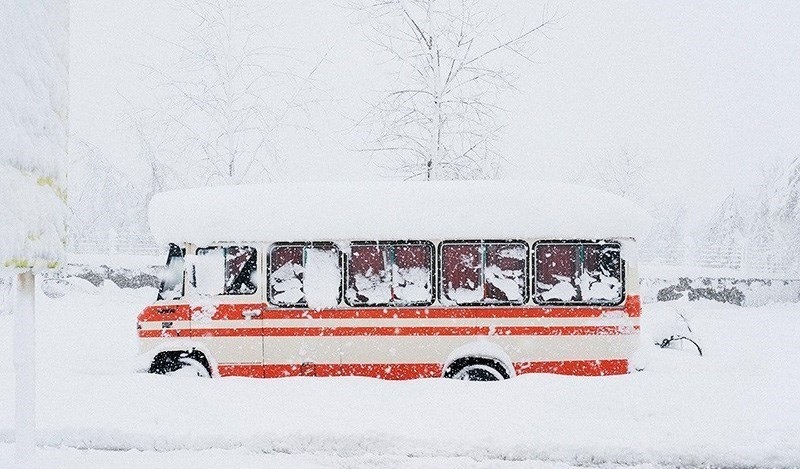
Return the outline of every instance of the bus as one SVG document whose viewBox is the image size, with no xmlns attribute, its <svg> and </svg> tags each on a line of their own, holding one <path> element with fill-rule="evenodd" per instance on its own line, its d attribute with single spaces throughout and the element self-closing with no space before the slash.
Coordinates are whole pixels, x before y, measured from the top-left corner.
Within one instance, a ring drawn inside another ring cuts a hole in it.
<svg viewBox="0 0 800 469">
<path fill-rule="evenodd" d="M 156 301 L 139 314 L 137 326 L 146 371 L 159 374 L 187 374 L 208 377 L 366 376 L 387 379 L 438 377 L 478 381 L 504 380 L 526 372 L 596 376 L 628 373 L 630 360 L 639 343 L 640 303 L 635 242 L 647 228 L 650 218 L 632 202 L 598 190 L 572 185 L 522 181 L 383 182 L 263 184 L 189 189 L 156 194 L 150 203 L 149 218 L 154 237 L 170 246 Z"/>
</svg>

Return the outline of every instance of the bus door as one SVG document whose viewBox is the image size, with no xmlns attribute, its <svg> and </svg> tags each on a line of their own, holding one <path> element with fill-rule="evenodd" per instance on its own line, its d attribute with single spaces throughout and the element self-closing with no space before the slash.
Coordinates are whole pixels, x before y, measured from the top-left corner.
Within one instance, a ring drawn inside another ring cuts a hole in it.
<svg viewBox="0 0 800 469">
<path fill-rule="evenodd" d="M 233 375 L 263 377 L 263 306 L 259 289 L 259 265 L 257 248 L 248 246 L 213 246 L 197 249 L 191 260 L 191 283 L 195 294 L 190 297 L 192 336 L 216 358 L 221 375 Z"/>
</svg>

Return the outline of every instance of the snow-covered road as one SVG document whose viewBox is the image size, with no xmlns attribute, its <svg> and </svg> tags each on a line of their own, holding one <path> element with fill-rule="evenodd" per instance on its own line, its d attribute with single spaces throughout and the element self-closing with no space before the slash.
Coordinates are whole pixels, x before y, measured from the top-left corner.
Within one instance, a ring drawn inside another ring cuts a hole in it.
<svg viewBox="0 0 800 469">
<path fill-rule="evenodd" d="M 153 292 L 128 292 L 109 285 L 102 289 L 86 288 L 56 300 L 39 295 L 37 325 L 39 466 L 44 468 L 101 467 L 269 467 L 312 468 L 329 467 L 488 468 L 565 467 L 592 465 L 800 467 L 800 344 L 795 336 L 800 328 L 800 306 L 792 305 L 743 308 L 707 303 L 647 305 L 643 319 L 643 338 L 648 338 L 649 328 L 678 307 L 683 308 L 704 347 L 704 358 L 687 351 L 661 350 L 647 344 L 643 351 L 648 363 L 646 371 L 623 376 L 592 378 L 531 374 L 500 383 L 470 383 L 436 379 L 395 382 L 364 378 L 295 378 L 264 380 L 237 378 L 210 380 L 132 374 L 136 349 L 135 316 Z M 11 350 L 12 317 L 0 315 L 0 468 L 10 467 L 13 457 L 13 373 Z"/>
</svg>

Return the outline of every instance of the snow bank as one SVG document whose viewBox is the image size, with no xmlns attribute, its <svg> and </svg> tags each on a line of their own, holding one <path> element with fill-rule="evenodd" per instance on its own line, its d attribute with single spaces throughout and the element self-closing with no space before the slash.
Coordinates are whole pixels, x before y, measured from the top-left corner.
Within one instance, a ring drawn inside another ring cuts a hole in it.
<svg viewBox="0 0 800 469">
<path fill-rule="evenodd" d="M 151 228 L 156 239 L 162 242 L 188 241 L 200 245 L 226 241 L 275 241 L 429 239 L 584 238 L 641 237 L 649 227 L 650 217 L 632 202 L 596 189 L 572 185 L 537 182 L 494 181 L 381 182 L 322 183 L 297 183 L 211 187 L 181 190 L 158 194 L 151 200 L 149 213 Z"/>
<path fill-rule="evenodd" d="M 691 350 L 658 349 L 652 343 L 663 321 L 674 315 L 673 304 L 646 305 L 642 318 L 642 336 L 647 365 L 644 372 L 597 378 L 550 375 L 526 375 L 499 383 L 466 383 L 434 378 L 399 382 L 357 377 L 199 380 L 134 374 L 132 362 L 138 352 L 134 317 L 150 300 L 125 294 L 125 290 L 110 288 L 92 296 L 74 292 L 58 300 L 38 297 L 37 336 L 40 377 L 38 439 L 47 452 L 69 452 L 71 448 L 103 449 L 129 463 L 144 453 L 119 451 L 131 449 L 164 455 L 164 467 L 187 467 L 180 462 L 188 451 L 239 450 L 252 454 L 319 455 L 319 467 L 363 467 L 372 459 L 377 467 L 398 467 L 381 458 L 460 458 L 485 462 L 479 468 L 500 467 L 498 461 L 547 461 L 590 466 L 609 464 L 720 467 L 794 467 L 800 465 L 800 399 L 796 393 L 800 383 L 800 348 L 797 341 L 797 305 L 744 308 L 704 301 L 680 304 L 703 345 L 704 357 Z M 0 443 L 11 441 L 13 381 L 10 344 L 11 316 L 0 316 Z M 437 467 L 465 467 L 451 460 Z M 128 467 L 99 463 L 94 467 Z M 221 466 L 238 466 L 235 459 Z M 63 463 L 45 467 L 73 467 Z"/>
</svg>

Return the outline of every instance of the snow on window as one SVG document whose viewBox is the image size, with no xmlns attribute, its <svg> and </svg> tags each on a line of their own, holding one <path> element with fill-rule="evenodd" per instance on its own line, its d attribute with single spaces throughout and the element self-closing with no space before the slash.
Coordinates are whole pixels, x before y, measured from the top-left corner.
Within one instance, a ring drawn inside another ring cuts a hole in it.
<svg viewBox="0 0 800 469">
<path fill-rule="evenodd" d="M 303 280 L 304 269 L 303 264 L 303 246 L 276 246 L 271 249 L 270 260 L 270 269 L 269 282 L 270 302 L 279 306 L 291 306 L 304 303 Z"/>
<path fill-rule="evenodd" d="M 193 286 L 196 293 L 206 296 L 213 295 L 245 295 L 254 294 L 257 290 L 256 280 L 257 270 L 257 253 L 255 248 L 249 247 L 231 246 L 229 247 L 213 247 L 197 249 L 196 255 L 191 258 L 193 266 L 194 278 Z"/>
<path fill-rule="evenodd" d="M 310 307 L 316 309 L 328 308 L 338 306 L 341 280 L 340 251 L 335 245 L 328 243 L 312 243 L 301 245 L 277 245 L 272 248 L 270 257 L 269 298 L 271 303 L 278 306 L 295 307 Z"/>
<path fill-rule="evenodd" d="M 431 304 L 433 300 L 432 277 L 433 254 L 434 248 L 430 242 L 406 242 L 404 243 L 391 243 L 353 244 L 348 259 L 348 279 L 346 297 L 348 304 L 355 305 L 420 305 Z"/>
<path fill-rule="evenodd" d="M 198 249 L 195 256 L 190 259 L 193 266 L 193 280 L 194 292 L 203 296 L 219 295 L 224 293 L 225 278 L 224 259 L 224 247 L 214 248 Z"/>
<path fill-rule="evenodd" d="M 590 243 L 537 243 L 534 251 L 536 271 L 534 300 L 538 303 L 547 304 L 569 303 L 586 304 L 617 304 L 621 302 L 623 293 L 622 274 L 619 243 Z"/>
<path fill-rule="evenodd" d="M 308 306 L 315 309 L 329 308 L 336 307 L 339 301 L 341 281 L 340 264 L 340 258 L 338 249 L 306 248 L 304 290 Z"/>
<path fill-rule="evenodd" d="M 443 243 L 442 248 L 442 280 L 442 302 L 462 305 L 471 304 L 500 304 L 505 303 L 520 304 L 526 301 L 527 286 L 526 275 L 527 246 L 520 242 L 468 242 L 464 243 Z"/>
</svg>

